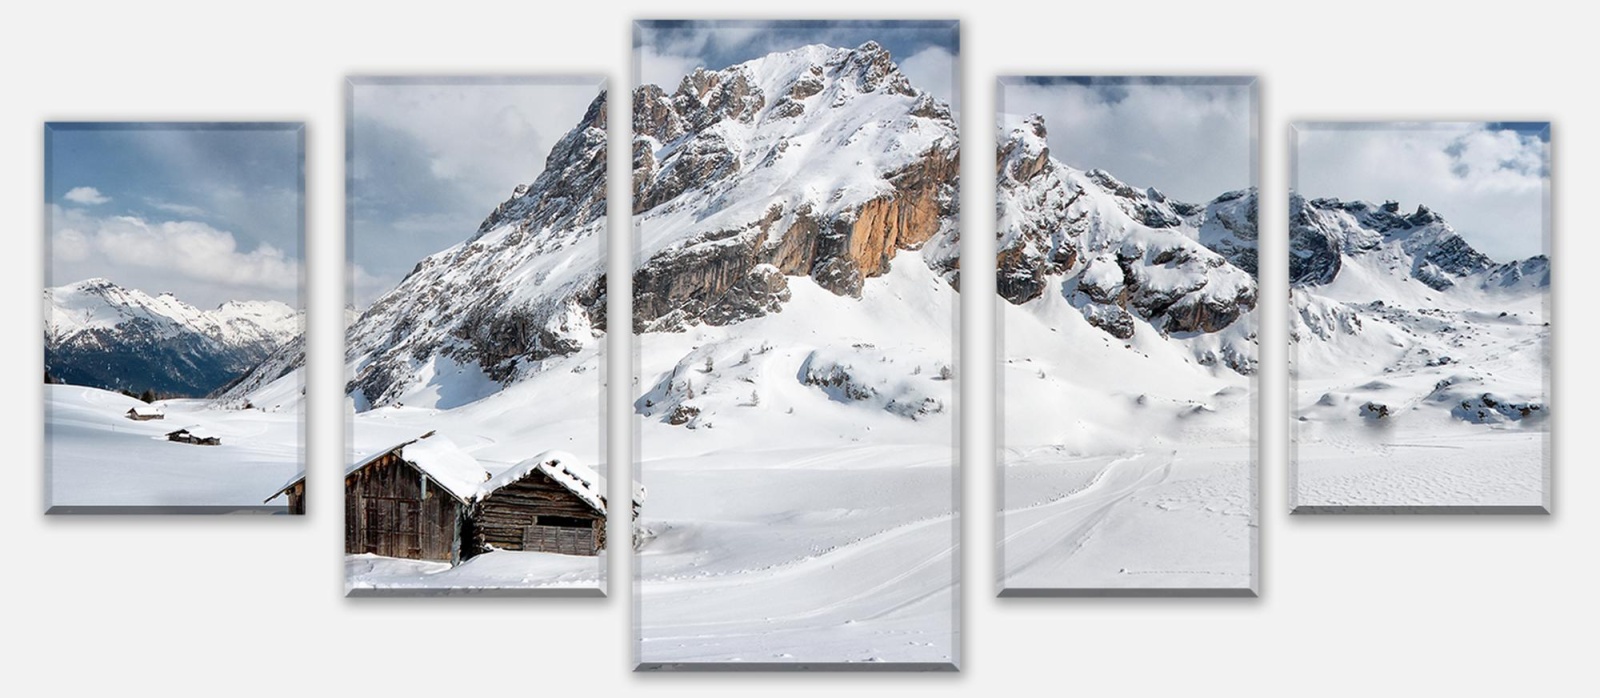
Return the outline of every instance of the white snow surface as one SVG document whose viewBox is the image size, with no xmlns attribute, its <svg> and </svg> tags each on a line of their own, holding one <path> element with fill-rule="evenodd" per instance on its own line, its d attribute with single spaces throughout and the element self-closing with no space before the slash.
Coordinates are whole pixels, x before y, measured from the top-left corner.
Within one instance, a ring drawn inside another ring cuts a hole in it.
<svg viewBox="0 0 1600 698">
<path fill-rule="evenodd" d="M 866 281 L 860 300 L 836 295 L 805 278 L 790 278 L 793 298 L 780 312 L 729 326 L 699 326 L 682 333 L 649 333 L 639 336 L 641 383 L 648 391 L 636 400 L 641 481 L 651 492 L 640 523 L 650 536 L 637 560 L 641 662 L 756 661 L 760 662 L 955 661 L 957 591 L 953 398 L 953 326 L 959 295 L 913 251 L 898 254 L 889 273 Z M 839 385 L 806 383 L 807 368 L 825 362 L 838 371 Z M 699 415 L 685 425 L 669 425 L 667 416 L 678 403 L 696 407 Z M 897 409 L 899 403 L 930 407 L 922 413 Z"/>
<path fill-rule="evenodd" d="M 296 413 L 219 409 L 210 401 L 193 399 L 166 400 L 155 403 L 166 415 L 164 420 L 136 421 L 126 419 L 127 410 L 145 404 L 117 393 L 87 387 L 45 384 L 46 456 L 50 475 L 49 504 L 53 506 L 226 507 L 256 507 L 301 468 L 303 456 L 300 440 L 300 421 Z M 199 446 L 168 441 L 164 435 L 180 428 L 221 438 L 221 446 Z"/>
</svg>

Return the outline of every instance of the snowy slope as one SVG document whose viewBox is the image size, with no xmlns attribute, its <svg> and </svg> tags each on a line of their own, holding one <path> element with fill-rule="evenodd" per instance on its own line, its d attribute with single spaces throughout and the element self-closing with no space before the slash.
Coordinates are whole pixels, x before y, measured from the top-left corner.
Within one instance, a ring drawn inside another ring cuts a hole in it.
<svg viewBox="0 0 1600 698">
<path fill-rule="evenodd" d="M 278 301 L 231 301 L 211 310 L 201 310 L 165 293 L 154 297 L 138 290 L 123 288 L 105 279 L 97 278 L 44 290 L 46 362 L 51 374 L 67 383 L 140 391 L 149 388 L 161 393 L 200 397 L 235 379 L 300 332 L 301 313 Z"/>
<path fill-rule="evenodd" d="M 648 85 L 635 91 L 634 223 L 641 246 L 633 285 L 640 374 L 635 400 L 641 480 L 651 493 L 640 518 L 648 537 L 640 552 L 640 661 L 645 664 L 716 661 L 779 663 L 885 661 L 944 663 L 955 661 L 954 447 L 958 140 L 948 108 L 909 83 L 881 46 L 870 42 L 854 49 L 811 46 L 685 77 L 673 93 Z"/>
<path fill-rule="evenodd" d="M 1242 595 L 1252 588 L 1254 521 L 1252 422 L 1256 360 L 1256 194 L 1251 190 L 1224 193 L 1205 205 L 1190 204 L 1121 182 L 1104 170 L 1079 171 L 1050 156 L 1045 123 L 1036 115 L 1003 127 L 998 150 L 998 303 L 1002 330 L 1002 586 L 1009 591 L 1185 589 Z"/>
<path fill-rule="evenodd" d="M 1297 506 L 1419 506 L 1540 505 L 1545 474 L 1548 402 L 1545 384 L 1550 363 L 1548 314 L 1549 260 L 1542 256 L 1498 264 L 1475 250 L 1440 215 L 1422 206 L 1406 215 L 1394 201 L 1381 204 L 1291 198 L 1292 273 L 1291 338 L 1294 343 L 1298 461 Z"/>
</svg>

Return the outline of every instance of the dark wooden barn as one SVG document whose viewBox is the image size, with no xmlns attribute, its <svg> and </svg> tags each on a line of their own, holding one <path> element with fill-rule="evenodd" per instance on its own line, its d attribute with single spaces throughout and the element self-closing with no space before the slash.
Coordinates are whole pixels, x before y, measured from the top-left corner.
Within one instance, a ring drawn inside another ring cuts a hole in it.
<svg viewBox="0 0 1600 698">
<path fill-rule="evenodd" d="M 193 428 L 182 428 L 165 434 L 168 441 L 196 445 L 221 445 L 220 437 L 202 432 Z"/>
<path fill-rule="evenodd" d="M 568 453 L 548 452 L 524 461 L 492 477 L 474 458 L 456 448 L 448 439 L 430 434 L 372 454 L 347 470 L 345 482 L 346 554 L 372 554 L 401 558 L 458 562 L 495 550 L 533 551 L 594 556 L 606 545 L 605 480 Z M 287 496 L 291 512 L 303 514 L 305 477 L 301 475 L 267 499 Z M 635 487 L 633 514 L 636 520 L 643 497 L 642 488 Z"/>
</svg>

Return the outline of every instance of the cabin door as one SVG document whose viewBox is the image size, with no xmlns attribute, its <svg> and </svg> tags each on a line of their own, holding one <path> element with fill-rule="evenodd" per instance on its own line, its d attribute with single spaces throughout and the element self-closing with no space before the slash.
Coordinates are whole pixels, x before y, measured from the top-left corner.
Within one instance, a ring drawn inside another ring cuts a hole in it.
<svg viewBox="0 0 1600 698">
<path fill-rule="evenodd" d="M 411 499 L 368 497 L 366 501 L 365 529 L 362 535 L 367 552 L 390 557 L 422 559 L 420 502 Z"/>
</svg>

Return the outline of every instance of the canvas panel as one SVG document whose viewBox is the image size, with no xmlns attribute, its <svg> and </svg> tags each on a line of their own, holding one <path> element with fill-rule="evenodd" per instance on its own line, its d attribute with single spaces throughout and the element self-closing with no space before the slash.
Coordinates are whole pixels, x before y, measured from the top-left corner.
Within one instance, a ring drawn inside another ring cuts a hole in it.
<svg viewBox="0 0 1600 698">
<path fill-rule="evenodd" d="M 957 24 L 953 22 L 640 22 L 635 29 L 633 219 L 636 253 L 632 295 L 637 367 L 633 413 L 638 477 L 651 493 L 641 515 L 642 542 L 636 565 L 636 658 L 640 669 L 953 669 L 959 661 L 956 322 L 959 304 Z"/>
<path fill-rule="evenodd" d="M 1253 77 L 1003 77 L 998 87 L 997 294 L 999 381 L 999 451 L 998 581 L 1003 596 L 1248 596 L 1257 593 L 1256 429 L 1258 356 L 1256 91 Z"/>
<path fill-rule="evenodd" d="M 1290 328 L 1294 466 L 1290 483 L 1293 513 L 1549 513 L 1551 501 L 1550 124 L 1546 122 L 1408 123 L 1296 123 L 1289 217 Z"/>
<path fill-rule="evenodd" d="M 607 557 L 605 489 L 604 400 L 607 102 L 603 79 L 588 76 L 552 77 L 360 77 L 349 81 L 346 145 L 349 306 L 345 359 L 350 454 L 346 469 L 346 586 L 350 595 L 495 594 L 603 595 Z M 560 522 L 565 528 L 547 532 L 544 519 Z"/>
<path fill-rule="evenodd" d="M 46 287 L 44 291 L 44 334 L 46 511 L 51 514 L 190 513 L 304 513 L 304 490 L 280 492 L 304 467 L 304 402 L 301 376 L 284 368 L 303 329 L 304 125 L 299 123 L 57 122 L 45 126 Z"/>
</svg>

